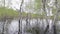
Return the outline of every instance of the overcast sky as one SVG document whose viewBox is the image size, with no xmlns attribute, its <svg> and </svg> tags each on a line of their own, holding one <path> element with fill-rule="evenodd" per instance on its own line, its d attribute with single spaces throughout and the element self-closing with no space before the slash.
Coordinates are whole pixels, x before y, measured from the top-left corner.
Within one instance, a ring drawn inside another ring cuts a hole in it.
<svg viewBox="0 0 60 34">
<path fill-rule="evenodd" d="M 10 0 L 12 3 L 12 5 L 9 5 L 13 8 L 19 9 L 19 8 L 21 1 L 22 0 Z M 24 4 L 29 3 L 31 1 L 35 1 L 33 0 L 24 0 Z M 51 6 L 53 5 L 51 5 L 54 0 L 50 0 L 52 1 L 48 4 Z M 7 5 L 8 1 L 8 0 L 5 0 L 6 4 L 7 7 L 8 3 Z M 1 2 L 0 2 L 1 5 L 3 3 Z M 0 0 L 0 1 L 1 1 L 2 0 Z M 24 5 L 24 6 L 25 6 L 26 5 Z"/>
<path fill-rule="evenodd" d="M 22 0 L 9 0 L 13 3 L 9 6 L 13 8 L 19 9 L 21 1 Z M 8 0 L 5 0 L 6 7 L 8 4 Z M 25 3 L 29 2 L 29 0 L 24 0 L 24 4 Z M 0 2 L 0 6 L 2 4 L 3 6 L 2 2 Z M 0 0 L 0 1 L 1 1 L 2 0 Z"/>
<path fill-rule="evenodd" d="M 20 8 L 21 0 L 12 0 L 12 6 L 11 4 L 12 8 L 20 9 L 18 8 Z M 24 7 L 26 3 L 30 2 L 30 0 L 24 0 L 24 5 L 23 5 Z"/>
</svg>

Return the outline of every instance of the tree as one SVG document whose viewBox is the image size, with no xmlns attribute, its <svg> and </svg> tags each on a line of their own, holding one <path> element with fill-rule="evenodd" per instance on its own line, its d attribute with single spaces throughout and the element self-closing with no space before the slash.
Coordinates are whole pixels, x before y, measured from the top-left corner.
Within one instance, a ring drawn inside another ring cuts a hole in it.
<svg viewBox="0 0 60 34">
<path fill-rule="evenodd" d="M 55 5 L 57 9 L 55 13 L 55 15 L 53 23 L 54 23 L 53 26 L 54 30 L 54 34 L 57 34 L 56 29 L 56 24 L 55 24 L 57 21 L 58 14 L 60 10 L 59 11 L 57 0 L 55 0 Z"/>
<path fill-rule="evenodd" d="M 22 34 L 22 19 L 21 14 L 22 16 L 21 10 L 22 12 L 22 7 L 24 0 L 22 0 L 20 7 L 19 18 L 20 16 L 19 21 L 19 29 L 18 34 Z"/>
<path fill-rule="evenodd" d="M 48 32 L 49 26 L 48 17 L 46 11 L 46 0 L 42 0 L 43 6 L 43 11 L 46 13 L 45 16 L 47 24 L 47 26 L 44 32 L 44 34 L 46 34 L 47 30 Z"/>
</svg>

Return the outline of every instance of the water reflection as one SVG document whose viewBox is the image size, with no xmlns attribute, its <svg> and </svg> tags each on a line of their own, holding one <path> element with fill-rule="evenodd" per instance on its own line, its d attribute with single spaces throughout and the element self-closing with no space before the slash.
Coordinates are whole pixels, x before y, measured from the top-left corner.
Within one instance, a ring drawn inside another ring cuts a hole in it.
<svg viewBox="0 0 60 34">
<path fill-rule="evenodd" d="M 11 34 L 18 34 L 18 27 L 19 29 L 18 24 L 18 20 L 12 20 L 10 24 L 8 26 L 8 33 Z M 39 26 L 42 30 L 43 27 L 44 31 L 47 25 L 46 20 L 44 18 L 42 22 L 42 20 L 38 20 Z M 53 34 L 53 29 L 52 25 L 53 27 L 52 20 L 50 20 L 49 23 L 49 29 L 47 33 L 48 34 Z M 24 28 L 26 25 L 26 21 L 24 20 L 22 20 L 22 34 L 32 34 L 24 31 L 25 28 Z M 30 27 L 34 27 L 36 25 L 37 21 L 36 19 L 32 19 L 31 21 L 30 19 Z M 4 23 L 0 21 L 0 34 L 2 33 L 3 24 Z M 56 22 L 57 30 L 60 30 L 60 22 L 59 20 L 57 24 Z M 57 34 L 60 34 L 60 31 L 58 31 Z"/>
</svg>

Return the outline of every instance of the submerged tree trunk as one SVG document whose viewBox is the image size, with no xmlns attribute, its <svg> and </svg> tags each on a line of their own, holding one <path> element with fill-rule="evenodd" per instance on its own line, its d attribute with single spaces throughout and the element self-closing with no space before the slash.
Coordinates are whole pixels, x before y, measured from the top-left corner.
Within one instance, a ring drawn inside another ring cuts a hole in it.
<svg viewBox="0 0 60 34">
<path fill-rule="evenodd" d="M 5 23 L 3 23 L 3 27 L 2 34 L 4 34 L 4 27 Z"/>
<path fill-rule="evenodd" d="M 26 19 L 26 23 L 25 30 L 28 29 L 29 27 L 29 18 L 27 13 Z M 26 32 L 27 31 L 25 31 L 25 32 Z"/>
<path fill-rule="evenodd" d="M 56 18 L 58 18 L 58 14 L 60 9 L 58 9 L 57 0 L 55 0 L 55 5 L 57 10 L 56 10 L 54 19 L 53 23 L 55 24 L 53 24 L 54 34 L 57 34 L 56 27 L 56 23 L 58 19 Z"/>
<path fill-rule="evenodd" d="M 46 34 L 49 28 L 49 24 L 48 19 L 46 8 L 46 0 L 42 0 L 43 6 L 43 11 L 45 12 L 45 16 L 47 24 L 47 26 L 45 30 L 44 29 L 44 34 Z"/>
<path fill-rule="evenodd" d="M 2 34 L 4 34 L 5 29 L 5 25 L 6 19 L 5 18 L 7 17 L 5 17 L 2 19 L 3 23 Z"/>
<path fill-rule="evenodd" d="M 19 29 L 18 34 L 22 34 L 22 12 L 21 14 L 22 10 L 22 7 L 24 0 L 22 0 L 20 7 L 19 18 L 20 16 L 19 21 Z"/>
</svg>

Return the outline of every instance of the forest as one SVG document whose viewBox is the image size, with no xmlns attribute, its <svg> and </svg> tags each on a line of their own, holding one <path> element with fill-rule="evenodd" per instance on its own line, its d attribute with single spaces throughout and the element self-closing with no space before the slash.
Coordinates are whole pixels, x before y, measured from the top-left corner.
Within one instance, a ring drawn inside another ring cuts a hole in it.
<svg viewBox="0 0 60 34">
<path fill-rule="evenodd" d="M 0 0 L 0 34 L 60 34 L 60 0 Z"/>
</svg>

